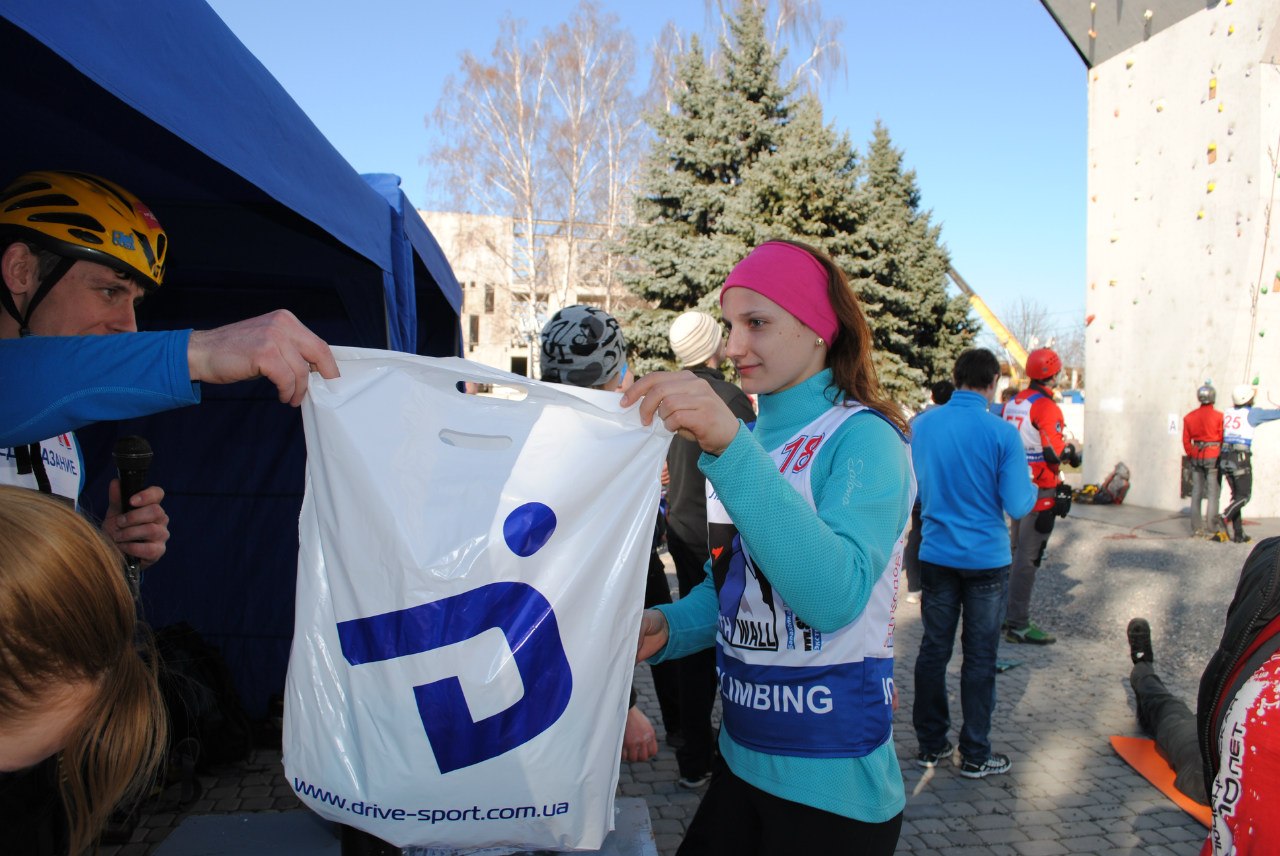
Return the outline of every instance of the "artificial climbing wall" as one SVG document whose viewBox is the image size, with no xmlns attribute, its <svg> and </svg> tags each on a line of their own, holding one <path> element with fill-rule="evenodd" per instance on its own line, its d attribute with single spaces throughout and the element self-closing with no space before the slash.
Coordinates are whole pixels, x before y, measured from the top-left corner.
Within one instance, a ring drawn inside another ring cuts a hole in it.
<svg viewBox="0 0 1280 856">
<path fill-rule="evenodd" d="M 1230 388 L 1241 383 L 1257 384 L 1259 406 L 1280 408 L 1280 211 L 1276 211 L 1280 145 L 1280 6 L 1275 0 L 1221 0 L 1088 70 L 1089 108 L 1086 346 L 1088 377 L 1085 416 L 1088 434 L 1084 479 L 1099 483 L 1119 460 L 1131 467 L 1133 484 L 1127 502 L 1171 511 L 1187 506 L 1179 497 L 1182 416 L 1196 407 L 1195 389 L 1208 378 L 1217 387 L 1219 410 L 1230 405 Z M 1280 421 L 1262 426 L 1255 439 L 1253 497 L 1245 516 L 1280 516 Z"/>
</svg>

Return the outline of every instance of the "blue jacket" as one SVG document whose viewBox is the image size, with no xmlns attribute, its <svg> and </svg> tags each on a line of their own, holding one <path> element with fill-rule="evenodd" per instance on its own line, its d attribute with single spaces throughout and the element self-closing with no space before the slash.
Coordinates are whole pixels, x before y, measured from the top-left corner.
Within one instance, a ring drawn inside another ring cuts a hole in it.
<svg viewBox="0 0 1280 856">
<path fill-rule="evenodd" d="M 957 390 L 946 406 L 929 409 L 914 419 L 911 443 L 912 456 L 922 508 L 923 524 L 920 560 L 953 568 L 980 570 L 1000 567 L 1011 564 L 1010 540 L 1003 514 L 1019 519 L 1032 511 L 1037 495 L 1017 429 L 988 412 L 986 399 L 975 391 Z"/>
<path fill-rule="evenodd" d="M 190 380 L 187 353 L 190 330 L 93 336 L 63 337 L 30 337 L 0 340 L 0 448 L 38 442 L 98 421 L 133 418 L 200 402 L 199 385 Z"/>
</svg>

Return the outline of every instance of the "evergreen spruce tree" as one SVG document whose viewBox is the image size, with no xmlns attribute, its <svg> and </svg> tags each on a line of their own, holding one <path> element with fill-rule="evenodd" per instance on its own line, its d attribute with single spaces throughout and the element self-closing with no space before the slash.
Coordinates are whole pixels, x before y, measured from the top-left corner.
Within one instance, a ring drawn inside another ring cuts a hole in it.
<svg viewBox="0 0 1280 856">
<path fill-rule="evenodd" d="M 860 224 L 855 255 L 846 269 L 854 286 L 868 304 L 876 306 L 870 317 L 882 383 L 896 399 L 911 406 L 923 403 L 929 383 L 948 378 L 957 355 L 971 344 L 976 328 L 963 296 L 949 297 L 946 292 L 946 278 L 950 265 L 948 254 L 940 239 L 940 227 L 930 223 L 930 213 L 920 210 L 920 195 L 914 170 L 904 172 L 902 152 L 894 147 L 887 130 L 878 121 L 862 169 L 857 200 Z"/>
<path fill-rule="evenodd" d="M 695 37 L 678 64 L 679 81 L 673 111 L 649 116 L 655 139 L 642 170 L 641 192 L 636 204 L 636 224 L 628 233 L 624 249 L 637 260 L 639 272 L 626 280 L 629 289 L 656 308 L 627 317 L 627 337 L 637 371 L 666 366 L 671 355 L 665 334 L 675 314 L 697 305 L 716 290 L 746 249 L 740 240 L 724 230 L 722 221 L 727 205 L 743 185 L 744 175 L 761 156 L 773 150 L 788 119 L 787 101 L 794 87 L 780 83 L 780 60 L 765 37 L 763 8 L 745 0 L 729 22 L 729 39 L 721 41 L 720 65 L 713 70 L 704 57 L 700 41 Z"/>
<path fill-rule="evenodd" d="M 696 39 L 679 63 L 680 84 L 673 111 L 649 116 L 656 137 L 644 168 L 635 222 L 624 247 L 639 263 L 627 287 L 653 307 L 627 318 L 627 337 L 638 372 L 671 365 L 666 333 L 676 312 L 699 307 L 718 314 L 717 291 L 729 271 L 753 246 L 772 238 L 798 240 L 827 252 L 846 272 L 867 313 L 874 336 L 874 362 L 886 391 L 903 404 L 919 404 L 927 395 L 926 384 L 949 375 L 955 357 L 972 339 L 973 327 L 964 298 L 948 299 L 944 284 L 949 261 L 938 229 L 920 209 L 914 171 L 903 173 L 901 153 L 892 147 L 887 131 L 877 125 L 868 160 L 861 166 L 848 136 L 824 125 L 821 105 L 813 95 L 792 100 L 793 88 L 779 83 L 781 59 L 765 38 L 762 6 L 743 0 L 730 23 L 730 39 L 720 46 L 725 61 L 716 69 L 707 64 Z"/>
</svg>

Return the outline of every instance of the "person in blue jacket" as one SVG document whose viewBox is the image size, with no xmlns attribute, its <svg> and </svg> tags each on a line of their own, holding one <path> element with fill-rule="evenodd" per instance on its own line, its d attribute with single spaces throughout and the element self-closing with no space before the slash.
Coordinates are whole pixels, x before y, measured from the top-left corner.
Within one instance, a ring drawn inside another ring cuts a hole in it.
<svg viewBox="0 0 1280 856">
<path fill-rule="evenodd" d="M 305 392 L 310 370 L 329 378 L 338 376 L 330 348 L 284 309 L 212 330 L 136 333 L 135 307 L 147 292 L 162 284 L 169 240 L 150 209 L 117 184 L 84 173 L 40 171 L 21 175 L 0 192 L 0 346 L 0 447 L 31 445 L 101 420 L 133 418 L 200 401 L 198 382 L 225 383 L 265 376 L 277 386 L 282 401 L 298 406 Z"/>
<path fill-rule="evenodd" d="M 960 690 L 963 724 L 959 734 L 959 774 L 970 779 L 1009 772 L 1011 762 L 1007 755 L 992 752 L 989 734 L 996 693 L 996 657 L 1005 615 L 1012 554 L 1004 514 L 1016 520 L 1030 513 L 1037 497 L 1017 428 L 988 412 L 1000 375 L 999 360 L 985 348 L 961 353 L 953 369 L 956 391 L 946 406 L 927 410 L 914 419 L 911 443 L 912 458 L 919 487 L 923 525 L 920 558 L 922 592 L 921 615 L 924 632 L 914 670 L 913 722 L 919 746 L 918 765 L 931 768 L 952 754 L 946 673 L 961 616 L 963 620 Z"/>
<path fill-rule="evenodd" d="M 747 393 L 758 394 L 759 418 L 753 431 L 740 422 L 705 381 L 687 372 L 648 374 L 623 396 L 624 407 L 639 402 L 642 420 L 662 419 L 667 428 L 697 441 L 704 451 L 698 463 L 715 494 L 708 498 L 709 560 L 707 580 L 676 603 L 643 612 L 637 658 L 659 663 L 715 645 L 723 714 L 719 760 L 678 853 L 776 854 L 849 852 L 891 854 L 899 837 L 906 795 L 892 740 L 894 604 L 914 485 L 902 410 L 882 392 L 872 364 L 870 327 L 842 270 L 823 252 L 793 241 L 769 241 L 755 248 L 728 276 L 719 295 L 729 334 L 727 349 Z"/>
</svg>

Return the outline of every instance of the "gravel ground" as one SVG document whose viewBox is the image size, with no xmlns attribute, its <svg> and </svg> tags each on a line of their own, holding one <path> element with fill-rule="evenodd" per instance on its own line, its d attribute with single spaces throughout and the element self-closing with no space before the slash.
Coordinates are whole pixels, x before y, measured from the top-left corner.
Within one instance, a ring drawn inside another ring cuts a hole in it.
<svg viewBox="0 0 1280 856">
<path fill-rule="evenodd" d="M 1114 645 L 1117 666 L 1127 675 L 1129 665 L 1126 629 L 1130 617 L 1145 616 L 1152 625 L 1153 646 L 1159 670 L 1170 687 L 1196 689 L 1201 671 L 1217 645 L 1241 567 L 1254 544 L 1217 543 L 1187 537 L 1180 532 L 1184 523 L 1175 517 L 1150 531 L 1068 517 L 1055 528 L 1034 589 L 1032 614 L 1035 621 L 1065 641 L 1098 640 Z"/>
</svg>

